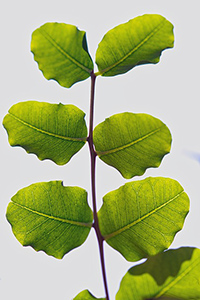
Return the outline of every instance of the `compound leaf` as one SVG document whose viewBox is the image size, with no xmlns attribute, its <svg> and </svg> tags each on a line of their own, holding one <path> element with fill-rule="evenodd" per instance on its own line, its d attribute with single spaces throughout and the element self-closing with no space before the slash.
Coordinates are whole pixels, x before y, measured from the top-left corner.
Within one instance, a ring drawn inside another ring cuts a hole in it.
<svg viewBox="0 0 200 300">
<path fill-rule="evenodd" d="M 125 73 L 137 65 L 151 63 L 155 64 L 159 62 L 160 56 L 162 51 L 168 48 L 172 48 L 174 43 L 173 26 L 170 22 L 160 15 L 154 14 L 147 14 L 135 18 L 124 24 L 122 24 L 112 29 L 106 33 L 99 45 L 96 54 L 96 61 L 99 71 L 96 75 L 113 76 Z"/>
<path fill-rule="evenodd" d="M 87 193 L 84 189 L 77 187 L 64 187 L 61 181 L 52 181 L 50 182 L 46 182 L 33 184 L 28 187 L 22 189 L 13 196 L 7 208 L 7 218 L 12 227 L 13 232 L 20 243 L 24 246 L 31 246 L 37 251 L 41 250 L 52 256 L 60 259 L 71 250 L 81 245 L 87 237 L 91 229 L 93 217 L 92 212 L 87 202 Z"/>
<path fill-rule="evenodd" d="M 123 177 L 129 179 L 137 175 L 142 175 L 148 167 L 158 167 L 160 164 L 163 157 L 170 151 L 171 143 L 171 135 L 167 126 L 158 119 L 147 114 L 141 114 L 127 113 L 128 112 L 114 115 L 107 119 L 95 127 L 94 132 L 94 143 L 96 152 L 101 160 L 119 170 Z"/>
<path fill-rule="evenodd" d="M 106 298 L 97 298 L 92 295 L 88 290 L 85 290 L 83 291 L 77 295 L 74 299 L 75 300 L 95 300 L 93 299 L 102 300 L 106 300 Z"/>
<path fill-rule="evenodd" d="M 140 181 L 130 182 L 115 190 L 105 195 L 103 199 L 103 205 L 98 213 L 100 230 L 106 241 L 109 245 L 118 251 L 129 261 L 136 261 L 141 259 L 158 253 L 169 247 L 173 240 L 176 233 L 182 229 L 185 218 L 189 210 L 189 199 L 182 187 L 178 182 L 172 179 L 159 177 L 155 178 L 150 177 Z"/>
<path fill-rule="evenodd" d="M 28 101 L 15 104 L 10 108 L 9 112 L 4 119 L 3 124 L 7 131 L 9 138 L 9 142 L 11 146 L 21 146 L 29 153 L 35 153 L 40 160 L 49 159 L 60 165 L 66 164 L 74 154 L 78 152 L 85 144 L 87 137 L 87 127 L 84 119 L 85 115 L 83 111 L 73 105 L 51 104 L 43 102 L 32 101 Z"/>
<path fill-rule="evenodd" d="M 178 299 L 176 300 L 200 299 L 200 250 L 198 249 L 186 247 L 182 247 L 182 248 L 170 250 L 152 257 L 148 258 L 146 262 L 130 269 L 123 278 L 118 292 L 116 296 L 116 300 L 131 300 L 158 299 L 163 300 L 167 299 L 169 300 Z"/>
<path fill-rule="evenodd" d="M 34 58 L 46 79 L 55 79 L 61 86 L 69 88 L 75 83 L 87 79 L 90 75 L 90 74 L 93 69 L 93 63 L 88 52 L 85 32 L 80 30 L 75 26 L 62 23 L 46 23 L 32 33 L 31 50 L 34 54 Z"/>
</svg>

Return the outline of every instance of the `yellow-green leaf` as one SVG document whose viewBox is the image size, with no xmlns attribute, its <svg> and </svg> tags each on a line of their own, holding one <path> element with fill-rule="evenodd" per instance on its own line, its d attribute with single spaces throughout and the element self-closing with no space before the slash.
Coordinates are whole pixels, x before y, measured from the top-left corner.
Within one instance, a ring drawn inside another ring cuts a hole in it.
<svg viewBox="0 0 200 300">
<path fill-rule="evenodd" d="M 176 233 L 182 229 L 185 218 L 189 210 L 189 199 L 182 187 L 178 182 L 172 179 L 159 177 L 155 178 L 150 177 L 140 181 L 130 182 L 126 184 L 114 191 L 110 192 L 103 197 L 103 205 L 98 213 L 100 230 L 106 242 L 118 251 L 129 261 L 136 261 L 149 256 L 154 255 L 168 248 L 171 244 Z"/>
<path fill-rule="evenodd" d="M 104 298 L 97 298 L 92 295 L 88 290 L 85 290 L 81 292 L 72 300 L 96 300 L 94 299 L 99 300 L 107 300 Z"/>
<path fill-rule="evenodd" d="M 78 152 L 85 144 L 87 137 L 87 127 L 84 119 L 85 115 L 83 111 L 73 105 L 53 104 L 42 102 L 32 101 L 28 101 L 15 104 L 10 108 L 9 112 L 4 119 L 3 124 L 7 131 L 9 138 L 9 142 L 11 146 L 21 146 L 29 153 L 35 153 L 40 160 L 49 159 L 60 165 L 66 164 L 74 154 Z"/>
<path fill-rule="evenodd" d="M 7 218 L 12 227 L 13 232 L 16 237 L 23 246 L 31 246 L 37 251 L 41 250 L 47 253 L 47 254 L 61 259 L 66 253 L 79 246 L 84 242 L 88 235 L 92 226 L 93 214 L 87 202 L 87 193 L 84 189 L 77 187 L 64 187 L 61 181 L 53 181 L 51 182 L 46 182 L 33 184 L 28 187 L 22 189 L 13 196 L 7 208 Z"/>
<path fill-rule="evenodd" d="M 62 23 L 46 23 L 32 33 L 31 50 L 34 54 L 34 58 L 38 64 L 39 68 L 43 73 L 46 79 L 54 79 L 62 86 L 68 88 L 77 82 L 87 79 L 93 69 L 93 63 L 87 49 L 86 35 L 84 31 L 81 31 L 75 26 Z"/>
<path fill-rule="evenodd" d="M 112 116 L 95 127 L 94 132 L 94 143 L 97 154 L 101 160 L 117 169 L 125 178 L 129 179 L 137 175 L 142 175 L 148 167 L 158 167 L 160 164 L 163 157 L 170 151 L 171 145 L 171 135 L 169 130 L 165 124 L 158 119 L 148 114 L 139 114 L 129 113 L 125 113 L 117 114 Z"/>
<path fill-rule="evenodd" d="M 99 45 L 96 54 L 96 61 L 99 70 L 98 74 L 105 76 L 112 76 L 125 73 L 134 67 L 142 64 L 153 63 L 155 64 L 159 62 L 160 56 L 162 51 L 168 48 L 172 48 L 174 43 L 173 26 L 170 22 L 160 15 L 154 14 L 147 14 L 135 18 L 124 24 L 119 25 L 106 33 Z"/>
<path fill-rule="evenodd" d="M 148 258 L 146 262 L 130 269 L 123 278 L 118 292 L 116 296 L 116 300 L 145 300 L 149 299 L 172 300 L 193 300 L 191 299 L 200 300 L 200 250 L 194 248 L 184 247 L 177 249 L 169 250 L 163 253 L 161 253 L 153 257 Z"/>
</svg>

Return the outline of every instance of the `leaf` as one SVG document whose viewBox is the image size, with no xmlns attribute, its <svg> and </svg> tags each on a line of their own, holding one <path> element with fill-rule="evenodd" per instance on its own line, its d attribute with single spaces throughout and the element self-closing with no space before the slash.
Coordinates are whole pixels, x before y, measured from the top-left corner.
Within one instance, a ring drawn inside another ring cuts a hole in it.
<svg viewBox="0 0 200 300">
<path fill-rule="evenodd" d="M 177 298 L 176 296 L 176 298 L 172 297 L 158 297 L 160 298 L 155 297 L 157 298 L 153 298 L 145 299 L 146 300 L 183 300 L 181 298 Z"/>
<path fill-rule="evenodd" d="M 77 187 L 64 187 L 61 181 L 53 181 L 47 182 L 33 184 L 28 187 L 24 188 L 17 192 L 18 193 L 11 198 L 12 202 L 8 205 L 7 214 L 7 218 L 12 227 L 13 232 L 20 243 L 24 246 L 31 246 L 37 251 L 42 250 L 48 254 L 60 259 L 71 250 L 81 245 L 87 237 L 91 229 L 93 217 L 92 216 L 92 212 L 87 203 L 87 193 L 84 189 Z"/>
<path fill-rule="evenodd" d="M 96 54 L 96 63 L 98 66 L 99 71 L 96 75 L 113 76 L 125 73 L 137 65 L 151 63 L 155 64 L 159 62 L 162 51 L 168 48 L 172 48 L 174 44 L 173 25 L 163 17 L 161 15 L 153 14 L 147 14 L 135 18 L 124 24 L 122 24 L 112 29 L 106 33 L 99 45 Z"/>
<path fill-rule="evenodd" d="M 144 263 L 130 269 L 123 278 L 118 292 L 116 296 L 116 300 L 134 300 L 157 299 L 170 299 L 168 300 L 177 299 L 187 300 L 190 299 L 200 299 L 200 250 L 198 249 L 186 247 L 167 251 L 150 258 Z"/>
<path fill-rule="evenodd" d="M 95 127 L 94 132 L 94 143 L 97 154 L 101 160 L 117 169 L 125 178 L 129 179 L 137 175 L 142 175 L 148 167 L 158 167 L 160 164 L 163 157 L 170 151 L 171 143 L 171 135 L 167 126 L 158 119 L 146 114 L 136 114 L 127 112 L 114 115 L 107 119 Z"/>
<path fill-rule="evenodd" d="M 81 31 L 75 26 L 62 23 L 46 23 L 32 33 L 31 50 L 34 54 L 34 58 L 43 74 L 46 79 L 55 79 L 61 86 L 69 88 L 76 82 L 84 80 L 88 78 L 93 69 L 93 63 L 87 49 L 86 35 L 84 31 Z"/>
<path fill-rule="evenodd" d="M 179 298 L 169 297 L 160 297 L 158 298 L 154 298 L 144 299 L 147 300 L 183 300 Z"/>
<path fill-rule="evenodd" d="M 140 181 L 131 182 L 127 183 L 116 190 L 105 195 L 103 199 L 103 205 L 98 213 L 100 230 L 104 238 L 109 245 L 118 251 L 129 261 L 136 261 L 141 259 L 158 253 L 169 247 L 173 240 L 176 233 L 182 229 L 185 218 L 189 210 L 189 199 L 182 187 L 178 182 L 172 179 L 159 177 L 155 178 L 150 177 Z"/>
<path fill-rule="evenodd" d="M 169 297 L 160 297 L 158 298 L 154 298 L 144 299 L 147 300 L 183 300 L 179 298 Z"/>
<path fill-rule="evenodd" d="M 8 114 L 4 118 L 3 124 L 7 131 L 9 138 L 9 142 L 11 146 L 21 146 L 29 153 L 33 153 L 37 155 L 40 160 L 49 159 L 60 165 L 66 164 L 74 154 L 78 152 L 85 144 L 87 137 L 87 131 L 86 124 L 84 119 L 85 115 L 83 111 L 72 105 L 55 104 L 51 104 L 43 102 L 29 101 L 16 104 L 11 107 Z"/>
<path fill-rule="evenodd" d="M 95 299 L 100 300 L 106 300 L 106 298 L 97 298 L 92 295 L 88 290 L 85 290 L 83 291 L 77 295 L 74 299 L 75 300 L 91 300 Z"/>
</svg>

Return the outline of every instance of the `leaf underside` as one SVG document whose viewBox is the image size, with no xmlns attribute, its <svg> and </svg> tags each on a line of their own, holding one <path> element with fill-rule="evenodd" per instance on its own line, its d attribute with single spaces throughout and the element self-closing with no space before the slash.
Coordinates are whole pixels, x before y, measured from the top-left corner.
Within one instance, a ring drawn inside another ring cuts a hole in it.
<svg viewBox="0 0 200 300">
<path fill-rule="evenodd" d="M 84 119 L 85 115 L 81 110 L 73 105 L 51 104 L 43 102 L 32 101 L 28 101 L 15 104 L 10 108 L 9 112 L 4 119 L 3 124 L 7 131 L 9 138 L 9 142 L 11 146 L 20 146 L 25 149 L 29 153 L 33 153 L 37 155 L 40 160 L 49 159 L 60 165 L 66 164 L 74 154 L 78 152 L 85 144 L 87 136 L 87 127 Z"/>
<path fill-rule="evenodd" d="M 24 246 L 31 246 L 37 251 L 41 250 L 52 256 L 60 259 L 71 250 L 81 245 L 87 237 L 91 229 L 93 217 L 92 212 L 87 203 L 87 194 L 84 189 L 77 187 L 64 187 L 61 181 L 54 181 L 50 182 L 46 182 L 33 184 L 28 187 L 22 189 L 13 196 L 8 206 L 6 215 L 8 221 L 11 225 L 14 234 L 20 243 Z"/>
<path fill-rule="evenodd" d="M 118 292 L 116 296 L 116 300 L 145 300 L 143 299 L 177 300 L 200 299 L 200 250 L 198 249 L 187 247 L 183 247 L 178 249 L 169 250 L 165 252 L 149 258 L 146 262 L 130 269 L 123 278 Z"/>
<path fill-rule="evenodd" d="M 93 62 L 88 52 L 85 32 L 80 30 L 75 26 L 62 23 L 46 23 L 32 33 L 31 50 L 34 54 L 34 58 L 43 74 L 46 79 L 55 79 L 61 86 L 69 88 L 76 82 L 84 80 L 88 78 L 93 69 Z"/>
<path fill-rule="evenodd" d="M 94 299 L 101 300 L 106 300 L 106 298 L 97 298 L 92 295 L 88 290 L 85 290 L 81 292 L 72 300 L 96 300 Z"/>
<path fill-rule="evenodd" d="M 182 229 L 185 218 L 189 210 L 189 200 L 187 195 L 179 183 L 172 179 L 159 177 L 155 178 L 150 177 L 143 180 L 128 183 L 116 190 L 105 195 L 103 199 L 103 205 L 98 213 L 100 230 L 106 241 L 109 245 L 118 251 L 129 261 L 137 261 L 141 259 L 158 253 L 169 247 L 173 240 L 176 233 Z"/>
<path fill-rule="evenodd" d="M 106 33 L 99 45 L 96 54 L 96 62 L 99 70 L 98 75 L 109 76 L 113 76 L 125 73 L 137 65 L 151 63 L 155 64 L 159 62 L 160 56 L 163 50 L 173 47 L 174 43 L 173 26 L 170 22 L 160 15 L 154 14 L 147 14 L 135 18 L 124 24 L 119 25 Z"/>
<path fill-rule="evenodd" d="M 158 119 L 148 114 L 139 114 L 129 113 L 125 113 L 117 114 L 112 116 L 95 127 L 93 136 L 94 140 L 95 149 L 98 155 L 101 160 L 117 169 L 125 178 L 129 179 L 137 175 L 142 175 L 148 167 L 158 167 L 160 164 L 163 157 L 170 151 L 171 145 L 171 135 L 169 130 L 165 124 Z"/>
</svg>

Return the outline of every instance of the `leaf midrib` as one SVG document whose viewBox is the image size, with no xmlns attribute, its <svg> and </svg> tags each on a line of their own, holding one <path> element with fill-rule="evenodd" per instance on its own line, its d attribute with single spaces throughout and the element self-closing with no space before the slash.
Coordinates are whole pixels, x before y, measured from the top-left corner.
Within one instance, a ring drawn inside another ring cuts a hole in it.
<svg viewBox="0 0 200 300">
<path fill-rule="evenodd" d="M 83 65 L 70 55 L 60 46 L 57 43 L 43 28 L 40 28 L 40 31 L 41 33 L 49 42 L 50 43 L 63 55 L 73 63 L 83 70 L 90 74 L 92 70 L 89 69 Z"/>
<path fill-rule="evenodd" d="M 129 143 L 119 147 L 117 147 L 113 149 L 105 151 L 96 151 L 96 152 L 99 157 L 102 156 L 118 152 L 119 151 L 124 150 L 126 148 L 133 146 L 133 145 L 138 143 L 151 136 L 152 135 L 156 134 L 157 132 L 161 131 L 162 128 L 166 126 L 164 125 L 162 126 L 161 126 L 155 130 Z"/>
<path fill-rule="evenodd" d="M 196 267 L 199 263 L 200 265 L 200 257 L 198 257 L 195 261 L 184 270 L 183 271 L 183 272 L 178 275 L 180 276 L 178 276 L 167 285 L 163 287 L 163 289 L 154 297 L 158 298 L 164 295 L 165 296 L 166 294 L 165 293 L 169 290 L 178 282 L 184 278 L 193 268 L 194 267 Z"/>
<path fill-rule="evenodd" d="M 24 125 L 34 130 L 46 135 L 52 136 L 52 137 L 61 139 L 69 141 L 80 142 L 84 142 L 86 141 L 86 137 L 82 138 L 75 138 L 63 136 L 52 133 L 41 129 L 36 127 L 21 119 L 13 114 L 14 113 L 9 112 L 9 115 Z"/>
<path fill-rule="evenodd" d="M 61 218 L 50 215 L 36 211 L 30 208 L 13 201 L 12 199 L 12 204 L 17 206 L 32 213 L 49 219 L 53 219 L 54 221 L 58 221 L 63 223 L 67 223 L 73 225 L 84 227 L 88 227 L 91 228 L 92 224 L 93 223 L 87 223 L 75 221 Z"/>
<path fill-rule="evenodd" d="M 157 31 L 164 26 L 164 22 L 167 20 L 165 18 L 163 21 L 159 23 L 151 33 L 143 40 L 137 45 L 128 53 L 118 61 L 114 64 L 94 74 L 99 75 L 103 75 L 103 74 L 108 72 L 112 69 L 114 68 L 125 60 L 135 52 L 143 45 L 153 36 L 154 36 Z"/>
<path fill-rule="evenodd" d="M 135 220 L 131 223 L 111 233 L 104 236 L 104 239 L 107 240 L 108 240 L 116 236 L 132 227 L 141 222 L 145 219 L 149 217 L 153 214 L 157 212 L 157 211 L 161 209 L 176 199 L 184 193 L 184 190 L 183 190 L 177 194 L 177 195 L 170 199 L 169 200 L 158 207 L 154 209 L 140 218 L 136 220 Z"/>
</svg>

